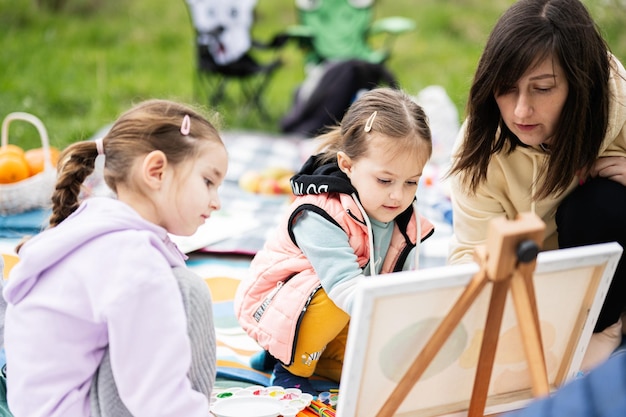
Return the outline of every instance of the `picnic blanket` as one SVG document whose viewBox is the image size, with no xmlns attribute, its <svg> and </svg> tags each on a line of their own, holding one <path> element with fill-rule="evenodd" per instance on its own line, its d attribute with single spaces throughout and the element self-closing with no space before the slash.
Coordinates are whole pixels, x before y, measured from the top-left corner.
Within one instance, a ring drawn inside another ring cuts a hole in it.
<svg viewBox="0 0 626 417">
<path fill-rule="evenodd" d="M 291 197 L 287 195 L 256 194 L 239 188 L 239 179 L 248 171 L 260 172 L 268 168 L 282 168 L 296 172 L 315 149 L 316 143 L 311 139 L 303 136 L 247 131 L 223 131 L 221 134 L 229 155 L 229 170 L 220 191 L 222 209 L 213 214 L 212 218 L 191 237 L 174 239 L 184 252 L 200 251 L 211 253 L 230 253 L 254 255 L 262 246 L 283 213 Z M 435 233 L 422 248 L 425 266 L 441 265 L 445 260 L 452 221 L 449 199 L 441 180 L 447 168 L 452 145 L 459 128 L 459 117 L 456 109 L 442 86 L 428 86 L 416 94 L 414 100 L 421 105 L 428 116 L 433 138 L 433 156 L 427 165 L 418 190 L 418 206 L 422 214 L 435 224 Z M 36 210 L 31 212 L 7 216 L 0 216 L 0 238 L 12 238 L 38 233 L 46 223 L 49 212 L 45 210 Z M 107 194 L 107 190 L 102 180 L 102 158 L 98 158 L 94 174 L 87 179 L 83 196 Z M 110 128 L 109 124 L 98 131 L 91 139 L 104 136 Z"/>
<path fill-rule="evenodd" d="M 46 209 L 36 209 L 16 214 L 6 215 L 0 215 L 0 238 L 20 238 L 24 236 L 36 234 L 44 228 L 50 215 L 50 210 Z"/>
</svg>

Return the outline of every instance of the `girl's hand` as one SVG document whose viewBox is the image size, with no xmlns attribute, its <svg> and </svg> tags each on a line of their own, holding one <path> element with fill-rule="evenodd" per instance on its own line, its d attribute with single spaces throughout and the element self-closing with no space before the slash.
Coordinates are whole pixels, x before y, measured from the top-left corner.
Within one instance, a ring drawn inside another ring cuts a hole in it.
<svg viewBox="0 0 626 417">
<path fill-rule="evenodd" d="M 602 177 L 610 179 L 626 186 L 626 157 L 618 156 L 613 156 L 609 157 L 602 157 L 597 159 L 590 172 L 591 177 Z"/>
</svg>

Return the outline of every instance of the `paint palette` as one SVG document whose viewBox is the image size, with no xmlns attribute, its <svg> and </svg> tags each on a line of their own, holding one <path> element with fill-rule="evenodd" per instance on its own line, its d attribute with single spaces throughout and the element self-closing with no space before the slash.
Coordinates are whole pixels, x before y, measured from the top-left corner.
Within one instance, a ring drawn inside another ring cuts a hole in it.
<svg viewBox="0 0 626 417">
<path fill-rule="evenodd" d="M 313 397 L 309 394 L 303 393 L 298 389 L 294 388 L 285 388 L 277 386 L 268 387 L 258 386 L 252 386 L 244 388 L 230 388 L 213 393 L 211 403 L 211 412 L 217 417 L 295 417 L 295 415 L 309 405 Z"/>
<path fill-rule="evenodd" d="M 272 398 L 266 397 L 230 397 L 230 398 L 219 401 L 214 404 L 211 409 L 212 413 L 218 417 L 275 417 L 279 416 L 283 407 L 280 402 Z"/>
</svg>

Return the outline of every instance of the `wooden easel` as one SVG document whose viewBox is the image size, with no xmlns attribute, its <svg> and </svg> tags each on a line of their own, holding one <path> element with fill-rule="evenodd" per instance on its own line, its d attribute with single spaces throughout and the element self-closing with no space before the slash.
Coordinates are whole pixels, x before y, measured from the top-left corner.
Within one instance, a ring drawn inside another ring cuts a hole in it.
<svg viewBox="0 0 626 417">
<path fill-rule="evenodd" d="M 476 248 L 475 257 L 481 268 L 479 272 L 474 276 L 450 311 L 441 323 L 379 411 L 376 417 L 392 417 L 434 358 L 488 282 L 493 284 L 479 359 L 467 417 L 482 417 L 484 413 L 507 294 L 510 288 L 522 336 L 525 353 L 531 375 L 533 396 L 546 395 L 550 392 L 541 338 L 534 288 L 532 281 L 537 255 L 543 241 L 545 225 L 537 215 L 529 213 L 519 214 L 517 219 L 509 221 L 504 218 L 494 220 L 490 223 L 486 245 Z"/>
</svg>

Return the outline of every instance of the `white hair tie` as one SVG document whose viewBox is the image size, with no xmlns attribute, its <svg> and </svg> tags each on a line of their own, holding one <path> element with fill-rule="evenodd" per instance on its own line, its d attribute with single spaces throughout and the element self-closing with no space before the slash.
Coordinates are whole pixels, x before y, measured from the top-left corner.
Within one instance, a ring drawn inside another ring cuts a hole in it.
<svg viewBox="0 0 626 417">
<path fill-rule="evenodd" d="M 96 141 L 95 142 L 97 150 L 97 154 L 100 155 L 104 155 L 104 151 L 103 138 L 98 138 L 94 140 Z"/>
</svg>

